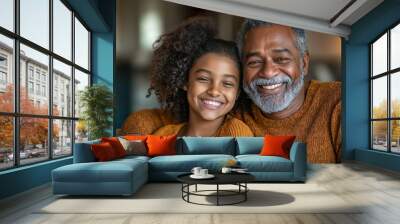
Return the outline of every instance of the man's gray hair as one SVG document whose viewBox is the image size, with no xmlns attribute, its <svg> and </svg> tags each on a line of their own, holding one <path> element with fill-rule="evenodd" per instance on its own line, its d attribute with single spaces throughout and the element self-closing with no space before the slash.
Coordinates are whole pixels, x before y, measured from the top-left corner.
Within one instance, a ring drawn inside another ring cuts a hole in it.
<svg viewBox="0 0 400 224">
<path fill-rule="evenodd" d="M 257 20 L 249 19 L 245 19 L 238 34 L 236 42 L 239 50 L 240 57 L 243 59 L 243 48 L 246 34 L 252 29 L 257 27 L 264 26 L 270 26 L 275 25 L 277 24 Z M 296 43 L 297 47 L 300 52 L 301 57 L 303 57 L 308 51 L 307 47 L 305 31 L 302 29 L 291 27 L 295 33 L 296 37 Z"/>
</svg>

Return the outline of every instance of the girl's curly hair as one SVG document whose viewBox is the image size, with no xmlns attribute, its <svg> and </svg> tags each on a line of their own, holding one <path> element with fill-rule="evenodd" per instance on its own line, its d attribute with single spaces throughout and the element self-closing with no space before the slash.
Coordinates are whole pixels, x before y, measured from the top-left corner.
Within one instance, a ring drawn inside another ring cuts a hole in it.
<svg viewBox="0 0 400 224">
<path fill-rule="evenodd" d="M 209 18 L 203 17 L 195 17 L 188 20 L 171 32 L 162 35 L 153 45 L 154 49 L 154 53 L 151 64 L 150 73 L 151 84 L 148 90 L 148 97 L 154 92 L 158 99 L 162 108 L 174 115 L 176 120 L 182 122 L 188 120 L 189 112 L 189 105 L 187 101 L 187 93 L 183 89 L 184 85 L 187 84 L 189 71 L 196 60 L 203 55 L 207 53 L 216 53 L 225 55 L 231 58 L 237 65 L 240 72 L 241 69 L 238 52 L 235 42 L 218 39 L 215 39 L 216 31 L 215 27 Z"/>
</svg>

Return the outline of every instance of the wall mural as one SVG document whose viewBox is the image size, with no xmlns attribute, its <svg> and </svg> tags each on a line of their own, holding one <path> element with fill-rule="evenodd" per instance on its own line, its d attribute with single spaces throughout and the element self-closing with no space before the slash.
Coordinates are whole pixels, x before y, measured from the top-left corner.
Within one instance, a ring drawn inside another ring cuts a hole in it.
<svg viewBox="0 0 400 224">
<path fill-rule="evenodd" d="M 134 3 L 127 1 L 121 1 L 118 7 L 117 32 L 117 59 L 119 73 L 130 76 L 130 113 L 121 126 L 118 133 L 141 135 L 145 134 L 189 136 L 240 136 L 295 135 L 297 141 L 306 142 L 309 162 L 339 162 L 341 153 L 341 94 L 340 71 L 340 38 L 287 26 L 242 18 L 160 1 L 139 1 Z M 125 12 L 134 8 L 138 10 L 138 14 Z"/>
</svg>

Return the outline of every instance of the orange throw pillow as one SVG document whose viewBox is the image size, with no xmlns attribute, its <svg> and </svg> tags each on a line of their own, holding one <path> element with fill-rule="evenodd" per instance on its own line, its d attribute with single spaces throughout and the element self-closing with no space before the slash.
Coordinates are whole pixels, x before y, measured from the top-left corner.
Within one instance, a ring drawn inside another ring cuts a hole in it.
<svg viewBox="0 0 400 224">
<path fill-rule="evenodd" d="M 177 136 L 176 135 L 166 136 L 160 136 L 148 135 L 146 141 L 148 149 L 148 156 L 155 157 L 153 156 L 170 155 L 175 155 L 176 153 L 175 145 Z"/>
<path fill-rule="evenodd" d="M 261 149 L 260 155 L 265 156 L 278 156 L 283 157 L 289 159 L 290 157 L 290 149 L 296 137 L 297 136 L 277 136 L 267 135 L 265 136 L 264 137 L 264 142 L 262 150 Z"/>
<path fill-rule="evenodd" d="M 112 160 L 117 158 L 117 157 L 113 148 L 111 144 L 107 142 L 103 142 L 98 144 L 93 144 L 91 145 L 91 149 L 96 159 L 96 160 L 101 162 L 103 161 L 107 161 Z"/>
<path fill-rule="evenodd" d="M 125 139 L 131 141 L 139 140 L 144 141 L 146 141 L 147 136 L 135 135 L 127 135 L 122 137 Z"/>
<path fill-rule="evenodd" d="M 101 142 L 108 142 L 112 147 L 117 157 L 118 158 L 125 157 L 126 155 L 126 150 L 125 150 L 120 142 L 117 137 L 103 137 L 101 140 Z"/>
</svg>

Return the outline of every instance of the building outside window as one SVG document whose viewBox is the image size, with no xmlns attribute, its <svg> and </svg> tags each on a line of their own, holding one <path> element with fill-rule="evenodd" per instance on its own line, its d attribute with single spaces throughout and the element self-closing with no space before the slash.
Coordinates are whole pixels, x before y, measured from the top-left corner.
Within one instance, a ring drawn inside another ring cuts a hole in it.
<svg viewBox="0 0 400 224">
<path fill-rule="evenodd" d="M 77 129 L 79 115 L 68 106 L 80 101 L 78 93 L 83 87 L 91 84 L 80 80 L 90 80 L 90 52 L 90 32 L 85 24 L 80 20 L 72 9 L 64 0 L 36 0 L 34 1 L 19 1 L 19 7 L 8 12 L 18 22 L 15 29 L 6 31 L 0 30 L 0 82 L 14 88 L 0 90 L 0 98 L 7 98 L 7 101 L 0 101 L 0 121 L 3 130 L 0 134 L 0 156 L 5 159 L 0 160 L 0 170 L 8 169 L 61 157 L 72 155 L 73 142 L 87 139 L 85 126 L 80 125 Z M 59 79 L 64 81 L 63 87 L 75 85 L 80 87 L 75 89 L 67 88 L 62 89 L 58 84 Z M 56 99 L 63 93 L 63 104 L 58 106 Z M 1 4 L 11 4 L 10 10 L 14 7 L 14 1 L 7 1 Z M 13 76 L 19 80 L 20 86 L 16 88 Z M 20 66 L 18 75 L 13 73 L 16 66 Z M 14 111 L 14 105 L 21 109 L 18 113 Z M 53 89 L 49 90 L 51 78 L 53 82 Z M 30 133 L 40 133 L 33 138 Z M 13 61 L 15 54 L 20 61 Z M 14 134 L 14 127 L 19 131 Z M 52 23 L 52 30 L 48 27 Z M 54 104 L 50 105 L 52 98 Z M 71 55 L 75 55 L 74 61 Z M 20 91 L 18 95 L 14 91 Z M 80 74 L 75 77 L 76 72 Z M 14 13 L 16 9 L 19 13 Z M 18 98 L 13 97 L 15 94 Z"/>
<path fill-rule="evenodd" d="M 3 54 L 0 54 L 0 91 L 4 92 L 6 88 L 7 84 L 7 56 Z"/>
<path fill-rule="evenodd" d="M 36 72 L 36 80 L 39 81 L 40 81 L 40 70 L 37 69 Z"/>
<path fill-rule="evenodd" d="M 371 65 L 370 84 L 371 88 L 370 92 L 371 100 L 371 112 L 370 116 L 371 132 L 371 149 L 393 153 L 400 153 L 400 93 L 399 89 L 400 83 L 400 24 L 397 24 L 389 29 L 370 44 Z"/>
<path fill-rule="evenodd" d="M 4 71 L 0 71 L 0 84 L 6 85 L 7 81 L 7 75 Z"/>
<path fill-rule="evenodd" d="M 0 67 L 6 68 L 7 66 L 7 56 L 3 54 L 0 54 Z"/>
<path fill-rule="evenodd" d="M 32 80 L 34 79 L 34 71 L 32 66 L 29 66 L 28 75 L 29 73 L 29 79 Z"/>
<path fill-rule="evenodd" d="M 28 84 L 28 92 L 29 94 L 33 94 L 34 92 L 34 85 L 32 81 L 29 81 Z"/>
<path fill-rule="evenodd" d="M 44 96 L 45 98 L 46 94 L 46 86 L 42 85 L 42 96 Z"/>
<path fill-rule="evenodd" d="M 58 89 L 55 89 L 54 92 L 54 102 L 52 103 L 57 103 L 58 99 Z"/>
<path fill-rule="evenodd" d="M 36 84 L 36 95 L 39 95 L 37 96 L 41 95 L 40 86 L 40 84 Z"/>
<path fill-rule="evenodd" d="M 46 76 L 48 76 L 44 73 L 43 72 L 41 76 L 42 78 L 42 83 L 45 83 L 46 81 Z"/>
</svg>

